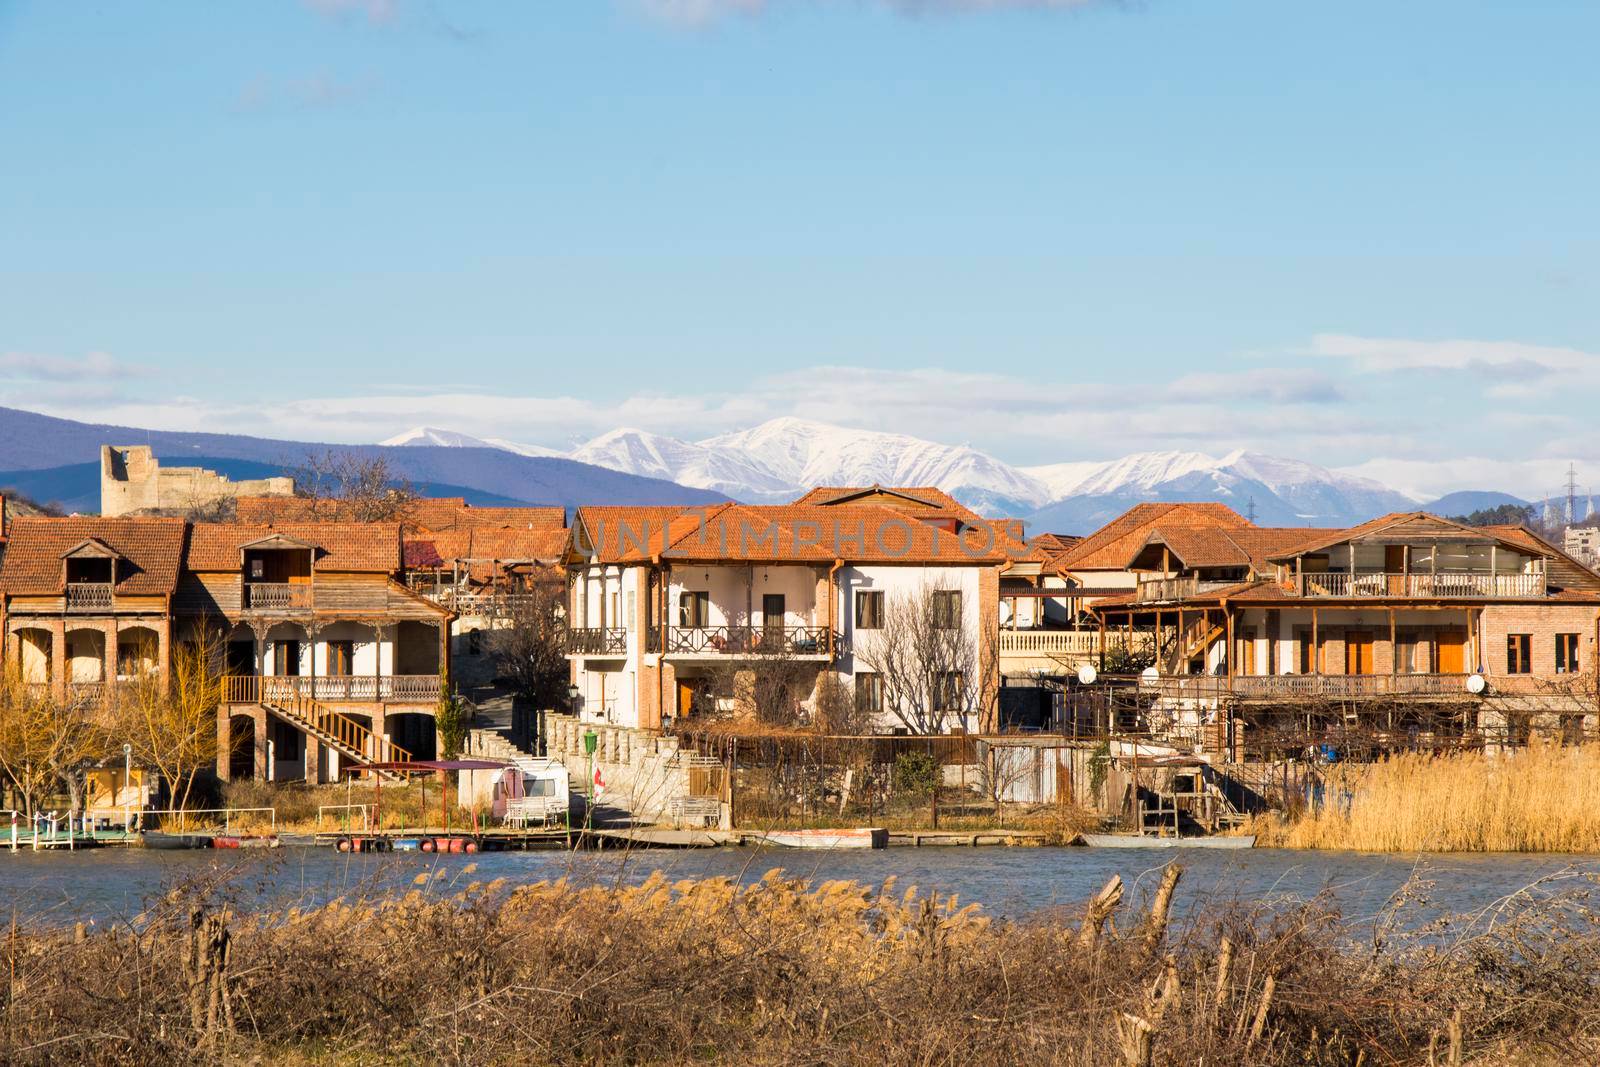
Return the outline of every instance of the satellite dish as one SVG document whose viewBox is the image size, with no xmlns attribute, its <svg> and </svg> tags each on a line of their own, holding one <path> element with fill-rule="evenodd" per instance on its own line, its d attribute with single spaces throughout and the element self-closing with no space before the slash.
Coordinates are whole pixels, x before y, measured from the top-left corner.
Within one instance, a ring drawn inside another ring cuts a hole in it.
<svg viewBox="0 0 1600 1067">
<path fill-rule="evenodd" d="M 1468 692 L 1475 695 L 1483 693 L 1487 687 L 1487 682 L 1483 675 L 1475 673 L 1466 678 L 1466 688 Z"/>
<path fill-rule="evenodd" d="M 1077 676 L 1080 683 L 1084 685 L 1091 685 L 1098 679 L 1098 673 L 1096 669 L 1093 665 L 1085 664 L 1079 668 Z"/>
<path fill-rule="evenodd" d="M 1155 666 L 1151 666 L 1144 669 L 1141 673 L 1142 684 L 1149 686 L 1154 686 L 1159 682 L 1160 674 L 1159 670 Z"/>
</svg>

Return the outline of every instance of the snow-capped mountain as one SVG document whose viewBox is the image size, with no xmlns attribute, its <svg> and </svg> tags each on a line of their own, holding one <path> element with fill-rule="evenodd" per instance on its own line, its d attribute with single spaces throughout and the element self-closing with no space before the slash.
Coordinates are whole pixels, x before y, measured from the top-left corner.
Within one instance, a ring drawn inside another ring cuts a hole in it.
<svg viewBox="0 0 1600 1067">
<path fill-rule="evenodd" d="M 528 445 L 497 438 L 480 438 L 458 432 L 431 427 L 420 426 L 379 442 L 383 446 L 444 447 L 490 448 L 530 457 L 551 457 L 566 458 L 567 454 L 559 450 L 535 445 Z"/>
<path fill-rule="evenodd" d="M 1415 505 L 1415 501 L 1376 482 L 1300 461 L 1240 451 L 1217 458 L 1201 452 L 1145 452 L 1107 461 L 1081 461 L 1019 468 L 965 445 L 947 445 L 906 435 L 841 427 L 789 416 L 695 442 L 630 428 L 610 431 L 567 453 L 543 452 L 631 474 L 662 479 L 753 503 L 786 502 L 812 486 L 877 484 L 940 487 L 985 515 L 1025 517 L 1031 529 L 1085 533 L 1139 501 L 1221 500 L 1242 512 L 1253 510 L 1259 523 L 1278 525 L 1344 525 Z M 432 428 L 418 428 L 383 443 L 531 449 Z"/>
<path fill-rule="evenodd" d="M 753 428 L 699 441 L 701 447 L 726 455 L 742 457 L 766 470 L 793 489 L 824 485 L 868 485 L 935 486 L 954 492 L 958 489 L 970 496 L 1034 504 L 1044 502 L 1048 494 L 1044 485 L 1007 464 L 965 445 L 948 446 L 900 434 L 850 429 L 786 416 L 768 421 Z"/>
<path fill-rule="evenodd" d="M 736 499 L 752 502 L 765 502 L 769 499 L 790 499 L 795 496 L 797 483 L 782 478 L 733 450 L 724 450 L 635 429 L 613 430 L 595 438 L 569 453 L 568 458 L 624 472 L 648 470 L 656 472 L 651 477 L 663 478 L 682 485 L 718 491 Z"/>
</svg>

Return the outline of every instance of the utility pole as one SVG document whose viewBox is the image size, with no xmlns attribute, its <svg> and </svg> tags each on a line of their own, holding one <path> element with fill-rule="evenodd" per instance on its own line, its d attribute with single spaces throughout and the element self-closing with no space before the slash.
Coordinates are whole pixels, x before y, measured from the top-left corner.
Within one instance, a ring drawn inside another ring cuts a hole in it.
<svg viewBox="0 0 1600 1067">
<path fill-rule="evenodd" d="M 1249 522 L 1254 524 L 1256 520 L 1256 504 L 1252 495 L 1249 499 L 1246 506 L 1246 517 Z"/>
<path fill-rule="evenodd" d="M 1575 464 L 1569 462 L 1569 467 L 1565 486 L 1567 494 L 1566 523 L 1571 524 L 1577 522 L 1576 504 L 1577 492 Z"/>
</svg>

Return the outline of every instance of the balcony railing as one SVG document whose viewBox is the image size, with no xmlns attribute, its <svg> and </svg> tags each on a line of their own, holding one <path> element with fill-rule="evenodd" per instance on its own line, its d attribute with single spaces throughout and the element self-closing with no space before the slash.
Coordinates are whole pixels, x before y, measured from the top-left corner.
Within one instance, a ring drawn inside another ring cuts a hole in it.
<svg viewBox="0 0 1600 1067">
<path fill-rule="evenodd" d="M 284 704 L 299 698 L 309 698 L 328 703 L 380 703 L 431 704 L 439 700 L 440 683 L 438 675 L 339 676 L 304 677 L 280 676 L 230 675 L 223 678 L 223 701 L 230 703 L 273 703 Z"/>
<path fill-rule="evenodd" d="M 1309 597 L 1354 598 L 1541 598 L 1546 592 L 1545 575 L 1541 573 L 1515 573 L 1499 574 L 1460 572 L 1417 573 L 1355 572 L 1303 573 L 1296 578 L 1299 595 Z"/>
<path fill-rule="evenodd" d="M 625 655 L 627 650 L 627 630 L 622 627 L 607 627 L 605 628 L 576 628 L 568 631 L 567 650 L 569 655 L 608 656 L 618 656 Z"/>
<path fill-rule="evenodd" d="M 305 609 L 312 607 L 312 586 L 308 583 L 277 583 L 249 582 L 244 585 L 244 607 L 249 610 L 278 610 Z"/>
<path fill-rule="evenodd" d="M 1077 657 L 1095 655 L 1100 651 L 1100 630 L 1009 630 L 1001 629 L 999 636 L 999 650 L 1002 655 L 1022 655 L 1045 656 L 1061 655 Z M 1105 633 L 1105 646 L 1108 651 L 1126 644 L 1127 640 L 1125 633 L 1108 629 Z M 1150 634 L 1134 634 L 1134 648 L 1148 650 L 1153 642 Z"/>
<path fill-rule="evenodd" d="M 1169 700 L 1273 699 L 1296 700 L 1324 699 L 1329 700 L 1366 699 L 1392 696 L 1469 695 L 1466 685 L 1469 674 L 1293 674 L 1268 676 L 1242 675 L 1233 677 L 1202 675 L 1169 675 L 1153 679 L 1139 679 L 1140 688 Z"/>
<path fill-rule="evenodd" d="M 830 649 L 830 629 L 824 626 L 717 626 L 713 627 L 674 627 L 668 630 L 666 653 L 679 655 L 814 656 L 826 656 Z M 834 649 L 839 644 L 835 634 Z"/>
<path fill-rule="evenodd" d="M 1201 580 L 1194 576 L 1181 576 L 1177 577 L 1141 580 L 1136 587 L 1136 603 L 1176 601 L 1193 597 L 1220 589 L 1241 584 L 1244 579 L 1229 579 Z"/>
<path fill-rule="evenodd" d="M 65 606 L 67 611 L 110 611 L 113 606 L 113 585 L 109 583 L 95 583 L 73 582 L 65 586 Z"/>
</svg>

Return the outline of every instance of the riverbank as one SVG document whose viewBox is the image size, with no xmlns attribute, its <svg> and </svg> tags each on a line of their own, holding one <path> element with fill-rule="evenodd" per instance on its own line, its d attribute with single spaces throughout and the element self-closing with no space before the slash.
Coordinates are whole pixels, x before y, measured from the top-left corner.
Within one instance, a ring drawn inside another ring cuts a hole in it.
<svg viewBox="0 0 1600 1067">
<path fill-rule="evenodd" d="M 250 909 L 249 869 L 196 868 L 129 925 L 24 924 L 0 949 L 13 978 L 0 1032 L 0 1061 L 9 1063 L 274 1061 L 357 1062 L 643 1062 L 1119 1064 L 1148 1045 L 1155 1063 L 1343 1064 L 1444 1062 L 1454 1043 L 1464 1063 L 1592 1062 L 1595 1010 L 1584 990 L 1600 966 L 1600 934 L 1577 921 L 1576 903 L 1537 886 L 1496 907 L 1494 932 L 1473 915 L 1415 930 L 1374 915 L 1387 934 L 1378 942 L 1352 935 L 1326 899 L 1273 904 L 1208 899 L 1192 865 L 1163 909 L 1160 867 L 1144 878 L 1097 879 L 1101 909 L 1086 911 L 1091 895 L 1010 922 L 952 895 L 860 880 L 651 876 L 627 886 L 561 879 L 519 885 L 469 864 L 418 869 L 407 886 L 364 882 L 337 899 Z"/>
</svg>

